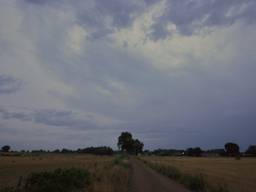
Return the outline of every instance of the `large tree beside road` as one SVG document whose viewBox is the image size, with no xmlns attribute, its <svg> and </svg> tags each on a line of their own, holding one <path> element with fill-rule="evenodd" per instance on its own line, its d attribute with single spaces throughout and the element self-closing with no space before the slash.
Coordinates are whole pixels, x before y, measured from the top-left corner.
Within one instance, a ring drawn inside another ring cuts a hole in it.
<svg viewBox="0 0 256 192">
<path fill-rule="evenodd" d="M 122 132 L 120 136 L 118 137 L 118 141 L 117 145 L 120 151 L 126 152 L 132 154 L 137 154 L 142 152 L 143 150 L 144 144 L 140 141 L 137 139 L 133 139 L 132 134 L 128 132 Z"/>
</svg>

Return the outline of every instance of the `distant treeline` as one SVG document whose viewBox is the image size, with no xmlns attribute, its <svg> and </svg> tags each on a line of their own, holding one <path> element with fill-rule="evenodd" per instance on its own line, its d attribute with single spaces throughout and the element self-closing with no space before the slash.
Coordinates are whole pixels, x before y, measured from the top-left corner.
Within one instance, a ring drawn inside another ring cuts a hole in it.
<svg viewBox="0 0 256 192">
<path fill-rule="evenodd" d="M 197 147 L 193 148 L 189 148 L 185 150 L 169 149 L 159 149 L 151 151 L 146 150 L 145 153 L 149 155 L 166 156 L 201 156 L 205 155 L 212 156 L 225 156 L 226 153 L 224 149 L 215 149 L 203 151 L 201 148 Z"/>
<path fill-rule="evenodd" d="M 53 153 L 72 153 L 87 154 L 104 155 L 113 155 L 114 152 L 112 148 L 105 146 L 101 146 L 99 147 L 90 147 L 74 150 L 65 149 L 59 150 L 58 149 L 53 151 Z"/>
<path fill-rule="evenodd" d="M 58 150 L 58 149 L 53 151 L 53 153 L 72 153 L 87 154 L 104 155 L 113 155 L 114 152 L 112 148 L 105 146 L 102 146 L 98 147 L 89 147 L 81 149 L 80 148 L 76 150 L 72 150 L 66 149 Z"/>
<path fill-rule="evenodd" d="M 199 147 L 189 148 L 185 150 L 171 149 L 163 149 L 151 150 L 153 151 L 148 150 L 140 151 L 139 154 L 151 155 L 164 156 L 193 156 L 197 157 L 204 156 L 213 156 L 211 157 L 218 156 L 255 156 L 256 158 L 256 145 L 252 145 L 248 147 L 248 149 L 244 152 L 240 152 L 239 147 L 237 144 L 233 143 L 226 143 L 223 149 L 217 149 L 203 150 Z M 94 147 L 80 148 L 76 150 L 66 149 L 47 150 L 39 149 L 41 150 L 24 151 L 26 150 L 16 151 L 11 151 L 11 147 L 7 145 L 6 145 L 2 147 L 0 151 L 2 155 L 8 155 L 9 152 L 12 152 L 12 155 L 26 154 L 30 153 L 31 154 L 54 153 L 65 154 L 82 154 L 105 155 L 111 155 L 119 153 L 122 153 L 122 151 L 115 151 L 110 147 L 104 146 Z"/>
<path fill-rule="evenodd" d="M 98 147 L 90 147 L 74 150 L 64 148 L 60 150 L 61 149 L 51 150 L 53 151 L 47 150 L 43 150 L 43 149 L 27 151 L 23 150 L 19 151 L 11 151 L 11 152 L 16 153 L 30 153 L 35 154 L 48 153 L 73 154 L 77 153 L 82 154 L 86 154 L 103 155 L 112 155 L 114 154 L 114 150 L 112 148 L 105 146 L 102 146 Z M 10 147 L 8 146 L 9 147 L 3 146 L 1 152 L 6 153 L 10 152 L 10 151 Z"/>
<path fill-rule="evenodd" d="M 246 156 L 255 156 L 256 158 L 256 145 L 250 145 L 246 151 L 241 153 L 237 144 L 233 143 L 226 143 L 223 149 L 217 149 L 203 150 L 199 147 L 191 148 L 185 149 L 187 150 L 168 149 L 159 149 L 151 151 L 147 150 L 144 151 L 144 153 L 148 155 L 167 156 L 193 156 L 197 157 L 202 156 Z"/>
</svg>

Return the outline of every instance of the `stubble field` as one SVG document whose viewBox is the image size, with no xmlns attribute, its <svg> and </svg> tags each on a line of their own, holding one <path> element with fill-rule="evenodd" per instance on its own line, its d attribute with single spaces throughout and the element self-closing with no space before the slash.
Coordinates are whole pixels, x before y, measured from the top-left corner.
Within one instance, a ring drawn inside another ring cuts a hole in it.
<svg viewBox="0 0 256 192">
<path fill-rule="evenodd" d="M 1 188 L 11 186 L 16 186 L 21 178 L 26 178 L 29 174 L 33 172 L 52 171 L 58 168 L 82 168 L 86 169 L 90 172 L 91 176 L 91 182 L 89 186 L 89 191 L 96 192 L 107 192 L 124 191 L 124 192 L 128 190 L 129 181 L 130 169 L 121 163 L 117 162 L 117 157 L 105 156 L 62 154 L 53 155 L 52 153 L 48 155 L 28 156 L 20 156 L 16 157 L 12 156 L 0 156 L 0 192 Z"/>
<path fill-rule="evenodd" d="M 256 158 L 242 158 L 239 160 L 232 158 L 225 158 L 219 157 L 215 158 L 211 157 L 202 157 L 198 158 L 188 157 L 171 157 L 149 156 L 145 156 L 140 158 L 147 162 L 162 166 L 169 167 L 167 166 L 175 167 L 183 173 L 188 174 L 196 174 L 200 173 L 203 174 L 209 185 L 209 187 L 215 187 L 222 186 L 223 190 L 226 190 L 234 192 L 254 192 L 256 188 Z"/>
</svg>

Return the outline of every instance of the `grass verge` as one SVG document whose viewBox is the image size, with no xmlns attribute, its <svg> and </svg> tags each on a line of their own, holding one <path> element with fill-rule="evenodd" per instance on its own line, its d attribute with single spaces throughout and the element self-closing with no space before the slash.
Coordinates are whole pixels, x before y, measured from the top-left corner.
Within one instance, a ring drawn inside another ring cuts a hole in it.
<svg viewBox="0 0 256 192">
<path fill-rule="evenodd" d="M 169 166 L 156 163 L 154 163 L 143 160 L 144 163 L 153 169 L 166 176 L 171 179 L 176 181 L 187 187 L 189 189 L 196 192 L 229 192 L 228 188 L 225 186 L 219 185 L 221 186 L 214 187 L 210 186 L 207 181 L 206 175 L 202 174 L 203 173 L 187 174 L 182 172 L 177 168 L 173 166 Z"/>
</svg>

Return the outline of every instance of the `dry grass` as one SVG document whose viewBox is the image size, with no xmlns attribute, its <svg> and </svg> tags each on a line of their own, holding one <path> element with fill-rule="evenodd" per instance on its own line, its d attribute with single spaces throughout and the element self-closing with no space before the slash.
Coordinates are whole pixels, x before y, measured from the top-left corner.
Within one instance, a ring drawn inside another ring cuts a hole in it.
<svg viewBox="0 0 256 192">
<path fill-rule="evenodd" d="M 81 155 L 58 154 L 56 155 L 50 154 L 46 155 L 17 157 L 0 156 L 0 187 L 15 186 L 18 182 L 20 177 L 25 178 L 29 173 L 34 172 L 46 171 L 53 170 L 57 168 L 72 168 L 70 167 L 83 168 L 88 169 L 92 175 L 93 179 L 92 183 L 90 187 L 90 191 L 95 192 L 104 192 L 127 191 L 129 183 L 129 179 L 130 169 L 120 165 L 113 163 L 115 157 L 105 156 Z"/>
<path fill-rule="evenodd" d="M 256 158 L 241 158 L 241 160 L 236 160 L 233 158 L 208 158 L 178 157 L 163 157 L 151 156 L 149 157 L 140 157 L 144 160 L 148 161 L 152 163 L 157 163 L 161 165 L 172 166 L 176 167 L 183 172 L 191 174 L 196 173 L 202 173 L 205 175 L 209 185 L 216 188 L 218 186 L 224 186 L 226 185 L 229 191 L 236 192 L 254 192 L 256 188 Z"/>
</svg>

